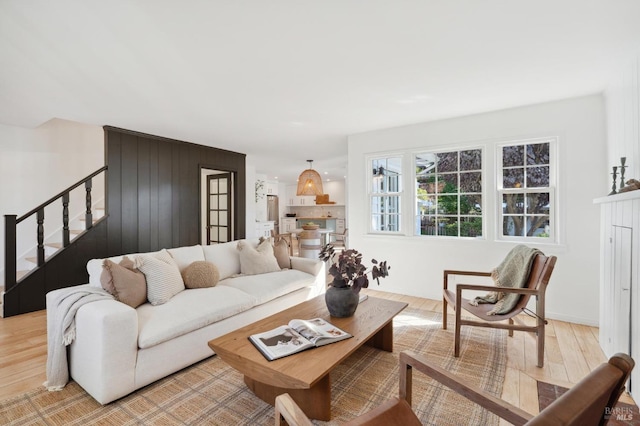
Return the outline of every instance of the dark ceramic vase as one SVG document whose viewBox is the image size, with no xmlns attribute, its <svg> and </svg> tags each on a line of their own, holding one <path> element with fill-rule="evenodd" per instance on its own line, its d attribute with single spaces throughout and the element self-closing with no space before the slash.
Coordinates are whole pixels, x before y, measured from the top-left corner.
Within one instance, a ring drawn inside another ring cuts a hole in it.
<svg viewBox="0 0 640 426">
<path fill-rule="evenodd" d="M 355 313 L 359 300 L 359 296 L 349 287 L 336 287 L 330 286 L 325 293 L 325 299 L 327 307 L 331 316 L 340 318 L 349 317 Z"/>
</svg>

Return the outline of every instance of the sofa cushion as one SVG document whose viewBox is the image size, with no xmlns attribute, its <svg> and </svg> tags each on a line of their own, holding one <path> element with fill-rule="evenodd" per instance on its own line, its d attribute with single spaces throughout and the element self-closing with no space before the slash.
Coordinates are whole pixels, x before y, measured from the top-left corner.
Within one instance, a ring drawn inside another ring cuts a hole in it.
<svg viewBox="0 0 640 426">
<path fill-rule="evenodd" d="M 245 275 L 226 279 L 219 282 L 216 288 L 225 287 L 231 287 L 242 291 L 253 297 L 257 306 L 304 287 L 312 285 L 315 281 L 315 276 L 300 271 L 291 269 L 256 275 Z"/>
<path fill-rule="evenodd" d="M 174 296 L 185 289 L 183 280 L 177 265 L 166 249 L 154 255 L 140 255 L 136 256 L 137 267 L 144 273 L 147 283 L 147 298 L 152 305 L 159 305 L 165 303 Z"/>
<path fill-rule="evenodd" d="M 178 267 L 181 273 L 192 263 L 196 261 L 204 261 L 205 259 L 203 251 L 202 246 L 198 245 L 184 247 L 172 248 L 167 250 L 174 260 Z"/>
<path fill-rule="evenodd" d="M 237 247 L 239 254 L 241 273 L 246 275 L 263 274 L 265 273 L 279 271 L 280 268 L 274 254 L 273 247 L 268 240 L 264 240 L 256 248 L 244 241 L 239 241 Z"/>
<path fill-rule="evenodd" d="M 234 241 L 226 243 L 208 245 L 202 246 L 203 251 L 206 261 L 210 262 L 216 265 L 220 274 L 220 279 L 224 279 L 233 275 L 240 273 L 240 267 L 239 254 L 237 250 L 237 241 Z"/>
<path fill-rule="evenodd" d="M 115 263 L 109 259 L 104 260 L 103 270 L 101 278 L 102 286 L 107 292 L 113 295 L 115 299 L 134 308 L 139 306 L 147 301 L 147 286 L 144 274 L 140 271 L 134 268 L 134 262 L 126 256 L 125 256 L 119 264 Z"/>
<path fill-rule="evenodd" d="M 219 272 L 217 267 L 212 263 L 205 261 L 197 261 L 190 264 L 183 272 L 183 276 L 185 287 L 189 289 L 213 287 L 219 282 Z"/>
<path fill-rule="evenodd" d="M 183 291 L 176 295 L 167 303 L 157 306 L 145 304 L 137 308 L 139 328 L 138 344 L 141 349 L 151 347 L 232 316 L 254 307 L 254 298 L 236 288 L 215 286 L 211 288 L 191 289 Z M 206 346 L 206 341 L 201 343 Z"/>
</svg>

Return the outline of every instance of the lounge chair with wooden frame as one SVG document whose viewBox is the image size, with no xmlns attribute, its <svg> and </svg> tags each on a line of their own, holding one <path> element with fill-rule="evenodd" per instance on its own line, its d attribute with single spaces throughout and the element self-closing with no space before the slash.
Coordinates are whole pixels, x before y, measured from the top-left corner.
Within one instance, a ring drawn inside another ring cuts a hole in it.
<svg viewBox="0 0 640 426">
<path fill-rule="evenodd" d="M 458 284 L 453 292 L 448 288 L 449 276 L 454 275 L 463 276 L 490 277 L 492 272 L 479 272 L 448 270 L 444 270 L 443 295 L 443 306 L 442 323 L 443 329 L 447 329 L 447 305 L 450 304 L 455 311 L 454 357 L 458 357 L 460 353 L 460 332 L 462 326 L 476 326 L 505 329 L 509 330 L 509 336 L 513 336 L 513 331 L 524 331 L 536 334 L 537 350 L 537 367 L 543 367 L 544 359 L 545 326 L 547 322 L 545 318 L 545 292 L 556 262 L 556 257 L 537 254 L 532 262 L 527 282 L 523 288 L 511 288 L 469 284 Z M 462 292 L 467 290 L 480 291 L 498 291 L 508 293 L 514 293 L 522 295 L 512 310 L 504 314 L 488 315 L 489 311 L 495 307 L 491 304 L 481 304 L 474 306 L 470 304 L 470 300 L 462 297 Z M 531 295 L 536 297 L 535 325 L 527 325 L 515 317 L 526 310 Z M 484 321 L 478 321 L 461 317 L 463 309 Z"/>
<path fill-rule="evenodd" d="M 624 390 L 631 371 L 635 364 L 632 358 L 625 354 L 618 353 L 599 366 L 564 394 L 535 416 L 503 400 L 488 394 L 479 388 L 466 384 L 465 380 L 430 362 L 425 356 L 406 351 L 399 354 L 399 396 L 344 424 L 349 425 L 373 425 L 387 426 L 393 424 L 400 424 L 404 426 L 421 425 L 420 421 L 411 408 L 412 392 L 412 372 L 413 368 L 433 379 L 514 425 L 522 425 L 553 426 L 557 425 L 578 426 L 605 425 L 614 412 L 613 408 Z M 284 422 L 291 426 L 309 426 L 313 424 L 287 393 L 275 397 L 275 425 L 280 426 Z M 460 413 L 460 421 L 464 421 L 464 413 Z"/>
<path fill-rule="evenodd" d="M 336 232 L 331 232 L 329 235 L 329 244 L 330 244 L 335 248 L 337 248 L 346 249 L 347 237 L 348 230 L 346 227 L 342 233 Z"/>
</svg>

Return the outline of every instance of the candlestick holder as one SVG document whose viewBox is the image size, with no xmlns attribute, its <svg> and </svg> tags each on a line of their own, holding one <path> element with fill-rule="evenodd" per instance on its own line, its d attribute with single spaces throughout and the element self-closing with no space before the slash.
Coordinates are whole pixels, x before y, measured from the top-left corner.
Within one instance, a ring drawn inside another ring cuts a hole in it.
<svg viewBox="0 0 640 426">
<path fill-rule="evenodd" d="M 624 175 L 626 167 L 625 165 L 626 161 L 626 157 L 621 157 L 620 162 L 621 160 L 620 173 L 620 184 L 619 188 L 623 188 L 625 185 Z"/>
<path fill-rule="evenodd" d="M 608 195 L 612 195 L 617 193 L 616 189 L 617 175 L 617 166 L 613 166 L 613 172 L 611 173 L 613 177 L 612 190 Z"/>
</svg>

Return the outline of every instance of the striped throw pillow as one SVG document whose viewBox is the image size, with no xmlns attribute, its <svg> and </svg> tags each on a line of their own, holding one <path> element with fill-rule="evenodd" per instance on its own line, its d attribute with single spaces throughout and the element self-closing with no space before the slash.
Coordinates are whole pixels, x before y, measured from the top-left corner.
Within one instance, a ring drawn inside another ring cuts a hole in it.
<svg viewBox="0 0 640 426">
<path fill-rule="evenodd" d="M 185 289 L 185 286 L 179 268 L 167 250 L 163 250 L 151 255 L 143 255 L 137 256 L 137 265 L 139 270 L 143 272 L 146 278 L 147 286 L 147 298 L 152 305 L 160 305 L 165 303 L 175 295 Z"/>
</svg>

